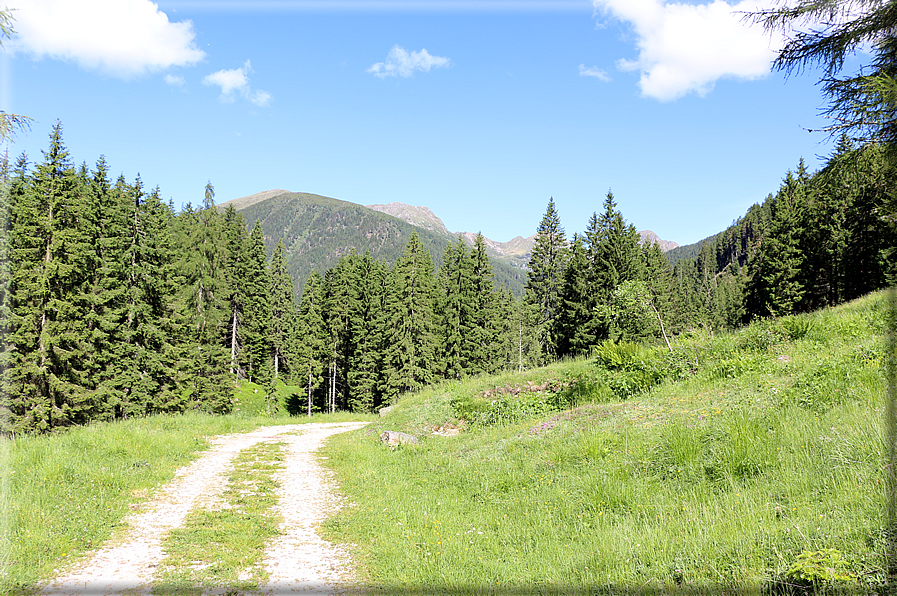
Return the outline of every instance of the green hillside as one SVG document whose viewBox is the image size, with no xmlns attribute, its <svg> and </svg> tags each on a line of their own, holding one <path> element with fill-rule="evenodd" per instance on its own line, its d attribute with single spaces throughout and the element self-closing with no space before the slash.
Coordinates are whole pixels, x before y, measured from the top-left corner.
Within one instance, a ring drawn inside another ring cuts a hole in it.
<svg viewBox="0 0 897 596">
<path fill-rule="evenodd" d="M 352 507 L 345 507 L 323 528 L 330 539 L 351 543 L 361 581 L 376 594 L 758 594 L 884 594 L 885 520 L 883 446 L 886 293 L 878 292 L 837 308 L 757 323 L 736 333 L 679 336 L 670 353 L 652 348 L 603 347 L 595 358 L 563 361 L 541 369 L 442 383 L 402 397 L 387 414 L 363 430 L 336 437 L 324 453 Z M 25 594 L 120 531 L 125 515 L 141 506 L 184 465 L 210 447 L 208 437 L 275 424 L 363 419 L 349 414 L 315 418 L 252 415 L 268 410 L 263 395 L 248 385 L 234 395 L 240 406 L 238 415 L 212 416 L 195 411 L 98 423 L 39 436 L 0 436 L 0 484 L 5 488 L 7 530 L 0 540 L 6 556 L 0 569 L 0 592 Z M 390 449 L 377 440 L 384 429 L 414 433 L 420 443 Z M 223 528 L 219 540 L 244 540 Z"/>
<path fill-rule="evenodd" d="M 604 344 L 595 358 L 564 361 L 533 371 L 444 383 L 401 398 L 386 415 L 357 435 L 337 437 L 325 451 L 352 506 L 328 523 L 330 537 L 354 543 L 368 582 L 390 593 L 412 593 L 424 585 L 431 594 L 489 593 L 538 594 L 872 594 L 882 587 L 886 544 L 882 434 L 884 396 L 886 294 L 881 292 L 833 309 L 756 323 L 740 331 L 712 336 L 701 333 L 680 336 L 670 350 L 625 344 Z M 390 449 L 377 440 L 386 429 L 414 434 L 420 442 Z"/>
<path fill-rule="evenodd" d="M 442 234 L 419 228 L 397 218 L 354 203 L 312 194 L 285 192 L 275 196 L 252 201 L 237 200 L 233 203 L 243 215 L 250 229 L 260 219 L 269 255 L 278 241 L 282 238 L 287 249 L 289 271 L 297 286 L 296 291 L 299 295 L 311 271 L 316 270 L 322 273 L 335 265 L 340 257 L 355 251 L 360 255 L 369 250 L 373 258 L 391 263 L 400 256 L 413 232 L 417 232 L 422 243 L 430 252 L 436 267 L 440 266 L 446 248 L 453 239 Z M 522 295 L 526 277 L 525 271 L 504 261 L 492 259 L 496 285 L 510 289 L 517 296 Z M 261 198 L 264 193 L 253 196 Z"/>
<path fill-rule="evenodd" d="M 665 253 L 671 265 L 675 265 L 679 260 L 685 260 L 696 259 L 701 252 L 701 248 L 704 243 L 714 243 L 719 235 L 723 232 L 717 234 L 704 239 L 696 243 L 677 247 L 670 250 Z M 732 229 L 733 226 L 728 229 Z"/>
</svg>

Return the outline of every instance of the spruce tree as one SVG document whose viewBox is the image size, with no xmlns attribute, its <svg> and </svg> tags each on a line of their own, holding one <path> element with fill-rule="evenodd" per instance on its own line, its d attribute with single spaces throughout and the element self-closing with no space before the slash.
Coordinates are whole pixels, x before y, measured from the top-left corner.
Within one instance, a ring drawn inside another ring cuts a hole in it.
<svg viewBox="0 0 897 596">
<path fill-rule="evenodd" d="M 243 322 L 246 299 L 245 292 L 245 283 L 247 260 L 247 254 L 246 250 L 248 242 L 247 230 L 243 214 L 237 212 L 232 203 L 227 206 L 224 215 L 224 229 L 226 252 L 226 274 L 229 311 L 227 336 L 225 343 L 230 352 L 230 363 L 229 372 L 235 380 L 244 375 L 240 365 L 241 349 L 244 339 Z"/>
<path fill-rule="evenodd" d="M 556 322 L 559 356 L 578 355 L 587 353 L 591 346 L 597 343 L 594 319 L 594 310 L 596 303 L 592 290 L 588 253 L 583 236 L 574 234 L 570 249 L 569 258 L 563 276 L 563 283 L 559 300 L 559 312 Z"/>
<path fill-rule="evenodd" d="M 90 347 L 84 365 L 89 371 L 97 397 L 104 405 L 106 417 L 124 417 L 146 414 L 146 403 L 133 404 L 129 394 L 133 369 L 133 356 L 128 349 L 129 336 L 126 321 L 128 311 L 129 281 L 127 257 L 128 229 L 128 197 L 118 185 L 114 186 L 110 183 L 105 159 L 101 156 L 92 175 L 84 174 L 86 208 L 81 218 L 82 226 L 89 235 L 92 248 L 87 283 L 84 294 Z"/>
<path fill-rule="evenodd" d="M 873 145 L 859 149 L 854 157 L 859 171 L 859 184 L 852 189 L 850 201 L 846 206 L 846 235 L 842 256 L 845 289 L 844 300 L 851 300 L 894 283 L 897 278 L 897 253 L 893 250 L 897 243 L 897 231 L 894 204 L 897 199 L 894 189 L 897 185 L 897 170 L 894 166 L 896 155 L 891 148 Z"/>
<path fill-rule="evenodd" d="M 446 248 L 438 278 L 438 291 L 437 306 L 440 344 L 440 370 L 445 378 L 460 378 L 468 370 L 467 353 L 465 347 L 465 337 L 471 333 L 471 315 L 473 308 L 471 301 L 472 273 L 472 261 L 468 255 L 468 250 L 461 236 Z"/>
<path fill-rule="evenodd" d="M 475 238 L 473 250 L 470 254 L 470 283 L 469 294 L 464 301 L 468 304 L 467 317 L 469 331 L 462 336 L 463 358 L 467 374 L 494 373 L 500 368 L 500 334 L 504 321 L 499 307 L 498 294 L 495 289 L 491 263 L 487 255 L 484 237 L 479 232 Z"/>
<path fill-rule="evenodd" d="M 273 353 L 270 335 L 271 319 L 270 285 L 267 264 L 267 257 L 261 223 L 257 219 L 249 236 L 246 255 L 246 266 L 242 282 L 245 299 L 244 326 L 245 335 L 243 357 L 243 365 L 250 381 L 266 385 L 273 374 Z"/>
<path fill-rule="evenodd" d="M 225 275 L 226 254 L 223 246 L 222 219 L 214 202 L 214 188 L 207 183 L 202 208 L 195 210 L 188 204 L 179 216 L 182 272 L 184 285 L 182 302 L 185 316 L 190 326 L 190 349 L 183 363 L 185 367 L 183 371 L 188 379 L 193 408 L 217 412 L 228 412 L 232 405 L 227 375 L 229 368 L 229 354 L 223 339 L 227 334 L 229 312 L 224 299 L 227 293 Z"/>
<path fill-rule="evenodd" d="M 848 211 L 856 192 L 863 184 L 863 172 L 856 160 L 853 145 L 846 135 L 842 135 L 833 154 L 821 172 L 813 180 L 818 189 L 807 213 L 809 237 L 806 248 L 808 276 L 809 309 L 813 310 L 838 304 L 843 300 L 847 272 L 844 267 L 849 230 Z"/>
<path fill-rule="evenodd" d="M 289 345 L 295 322 L 294 317 L 295 309 L 293 291 L 293 282 L 287 270 L 285 251 L 282 239 L 276 245 L 270 264 L 270 288 L 269 292 L 271 317 L 270 338 L 273 355 L 274 379 L 278 378 L 283 368 L 291 366 L 296 364 L 288 361 Z"/>
<path fill-rule="evenodd" d="M 540 341 L 545 336 L 541 333 L 542 321 L 541 313 L 536 305 L 524 299 L 515 299 L 510 291 L 502 291 L 498 299 L 503 323 L 502 338 L 503 353 L 502 358 L 503 364 L 502 368 L 519 372 L 539 366 L 543 360 L 543 350 Z"/>
<path fill-rule="evenodd" d="M 8 155 L 4 153 L 0 167 L 0 433 L 10 433 L 14 423 L 10 405 L 9 365 L 13 354 L 8 338 L 14 328 L 11 321 L 12 293 L 12 245 L 11 236 L 13 229 L 13 209 L 15 194 L 11 188 L 12 184 L 8 159 Z"/>
<path fill-rule="evenodd" d="M 651 306 L 657 318 L 658 326 L 655 331 L 659 330 L 665 341 L 669 346 L 669 336 L 684 329 L 682 318 L 678 289 L 674 281 L 672 269 L 666 256 L 655 241 L 642 246 L 644 262 L 644 280 L 651 295 Z"/>
<path fill-rule="evenodd" d="M 79 219 L 85 211 L 83 190 L 62 140 L 62 125 L 57 122 L 50 135 L 50 145 L 23 195 L 16 200 L 12 254 L 14 296 L 13 317 L 15 329 L 9 338 L 16 352 L 11 363 L 10 389 L 17 397 L 10 403 L 16 430 L 46 431 L 58 426 L 84 423 L 97 415 L 102 407 L 90 393 L 90 380 L 81 363 L 86 360 L 87 330 L 83 296 L 89 272 L 91 245 Z"/>
<path fill-rule="evenodd" d="M 804 218 L 807 202 L 807 183 L 802 167 L 798 177 L 789 172 L 775 198 L 772 225 L 753 263 L 749 291 L 755 295 L 754 302 L 760 305 L 760 311 L 754 314 L 762 316 L 781 316 L 799 311 L 805 291 L 805 283 L 803 278 L 805 257 L 802 247 L 802 235 L 804 231 Z"/>
<path fill-rule="evenodd" d="M 330 412 L 346 407 L 347 387 L 346 376 L 352 345 L 350 319 L 355 263 L 358 258 L 354 252 L 339 259 L 336 266 L 326 272 L 324 278 L 325 293 L 324 300 L 324 317 L 328 334 L 326 383 L 327 407 Z"/>
<path fill-rule="evenodd" d="M 415 390 L 432 381 L 436 366 L 435 303 L 436 291 L 432 260 L 429 251 L 422 245 L 416 232 L 413 232 L 402 256 L 394 265 L 391 278 L 393 282 L 387 307 L 388 323 L 385 330 L 388 334 L 387 358 L 390 375 L 389 383 L 391 396 L 407 391 Z"/>
<path fill-rule="evenodd" d="M 351 340 L 347 376 L 349 388 L 348 406 L 351 411 L 360 412 L 371 412 L 382 403 L 384 348 L 385 329 L 383 325 L 384 288 L 387 281 L 388 270 L 383 263 L 372 258 L 368 250 L 356 263 L 349 314 Z"/>
<path fill-rule="evenodd" d="M 525 292 L 526 300 L 537 307 L 541 315 L 541 328 L 546 333 L 542 343 L 547 357 L 554 360 L 558 355 L 559 334 L 557 321 L 560 309 L 560 297 L 563 287 L 563 273 L 566 267 L 567 255 L 568 250 L 564 231 L 552 197 L 549 201 L 546 211 L 537 230 L 535 241 L 531 254 Z"/>
<path fill-rule="evenodd" d="M 639 243 L 640 239 L 634 225 L 626 223 L 620 211 L 616 209 L 613 193 L 609 191 L 604 202 L 604 211 L 600 216 L 593 214 L 586 232 L 587 254 L 589 262 L 589 279 L 593 300 L 593 313 L 609 313 L 612 306 L 614 290 L 621 284 L 627 281 L 643 279 L 643 265 Z M 593 332 L 597 340 L 612 338 L 619 332 L 613 328 L 611 319 L 604 315 L 597 315 L 588 326 L 590 336 Z"/>
<path fill-rule="evenodd" d="M 314 269 L 305 284 L 297 316 L 297 324 L 295 330 L 295 343 L 296 373 L 295 378 L 306 387 L 306 409 L 308 417 L 312 415 L 314 403 L 314 391 L 323 381 L 324 366 L 329 362 L 328 333 L 323 314 L 325 290 L 324 280 Z"/>
<path fill-rule="evenodd" d="M 131 356 L 130 375 L 127 400 L 131 404 L 146 404 L 147 412 L 180 412 L 191 405 L 185 400 L 183 388 L 193 382 L 188 378 L 189 370 L 179 365 L 193 359 L 195 349 L 189 313 L 184 312 L 181 302 L 186 281 L 180 270 L 174 236 L 174 215 L 170 207 L 162 201 L 160 189 L 156 187 L 148 195 L 141 192 L 139 179 L 130 189 L 121 181 L 121 195 L 125 197 L 131 210 L 129 217 L 129 240 L 126 257 L 128 280 L 127 315 L 126 319 L 128 352 Z"/>
</svg>

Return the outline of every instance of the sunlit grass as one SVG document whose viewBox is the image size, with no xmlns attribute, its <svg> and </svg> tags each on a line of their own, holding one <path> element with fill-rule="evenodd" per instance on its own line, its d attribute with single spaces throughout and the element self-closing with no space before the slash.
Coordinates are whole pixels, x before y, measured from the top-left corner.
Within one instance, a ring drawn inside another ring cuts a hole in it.
<svg viewBox="0 0 897 596">
<path fill-rule="evenodd" d="M 664 382 L 626 401 L 581 405 L 569 411 L 494 426 L 466 425 L 463 434 L 446 438 L 431 431 L 458 422 L 453 403 L 480 398 L 491 386 L 525 381 L 478 379 L 443 384 L 403 398 L 388 416 L 360 432 L 335 437 L 326 452 L 354 506 L 345 510 L 327 524 L 331 537 L 355 543 L 369 585 L 391 589 L 457 592 L 635 590 L 765 592 L 796 580 L 793 569 L 808 554 L 835 549 L 844 560 L 848 576 L 818 587 L 833 591 L 872 590 L 883 581 L 882 382 L 881 294 L 845 306 L 806 317 L 807 323 L 766 322 L 735 334 L 700 338 L 683 347 L 699 364 L 685 380 Z M 561 363 L 529 374 L 531 379 L 572 378 L 595 365 L 581 361 Z M 387 429 L 418 433 L 421 443 L 390 449 L 377 442 L 377 433 Z M 801 337 L 792 341 L 788 328 Z"/>
</svg>

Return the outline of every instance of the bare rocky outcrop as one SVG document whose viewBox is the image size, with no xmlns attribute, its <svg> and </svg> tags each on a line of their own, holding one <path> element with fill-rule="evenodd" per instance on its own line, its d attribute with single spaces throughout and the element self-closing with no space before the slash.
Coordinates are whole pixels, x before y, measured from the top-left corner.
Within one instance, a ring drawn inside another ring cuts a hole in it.
<svg viewBox="0 0 897 596">
<path fill-rule="evenodd" d="M 414 444 L 418 443 L 418 438 L 412 435 L 406 433 L 395 431 L 384 431 L 380 436 L 380 441 L 391 447 L 408 444 Z"/>
</svg>

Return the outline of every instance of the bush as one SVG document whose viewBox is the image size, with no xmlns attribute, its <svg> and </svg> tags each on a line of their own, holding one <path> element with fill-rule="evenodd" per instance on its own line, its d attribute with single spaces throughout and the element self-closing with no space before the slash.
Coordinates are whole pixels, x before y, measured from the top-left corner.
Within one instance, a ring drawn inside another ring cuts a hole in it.
<svg viewBox="0 0 897 596">
<path fill-rule="evenodd" d="M 585 373 L 580 373 L 570 376 L 562 383 L 557 391 L 559 403 L 563 404 L 568 408 L 587 403 L 606 403 L 615 399 L 614 393 L 593 370 Z"/>
<path fill-rule="evenodd" d="M 710 377 L 713 379 L 733 379 L 749 373 L 760 371 L 763 363 L 762 357 L 750 354 L 735 354 L 714 363 L 710 370 Z"/>
<path fill-rule="evenodd" d="M 599 380 L 605 385 L 621 400 L 644 392 L 666 379 L 682 379 L 694 373 L 696 368 L 688 352 L 684 350 L 673 350 L 644 346 L 630 342 L 615 342 L 607 340 L 596 348 L 597 364 L 599 368 Z"/>
<path fill-rule="evenodd" d="M 489 410 L 490 406 L 490 402 L 484 399 L 478 398 L 474 398 L 468 395 L 455 396 L 451 398 L 450 404 L 456 417 L 462 420 L 472 421 L 480 417 L 481 414 Z"/>
<path fill-rule="evenodd" d="M 779 319 L 779 324 L 783 331 L 785 336 L 792 340 L 799 340 L 804 338 L 813 329 L 813 321 L 807 317 L 795 316 L 787 316 Z"/>
<path fill-rule="evenodd" d="M 629 370 L 646 357 L 646 350 L 638 344 L 631 342 L 625 341 L 617 343 L 611 340 L 606 340 L 596 347 L 595 352 L 599 364 L 608 370 L 614 371 L 619 370 Z"/>
<path fill-rule="evenodd" d="M 800 554 L 795 562 L 786 573 L 784 579 L 787 584 L 803 589 L 804 591 L 817 590 L 837 584 L 851 581 L 853 577 L 849 571 L 847 562 L 838 550 L 829 548 L 816 551 L 805 551 Z"/>
</svg>

